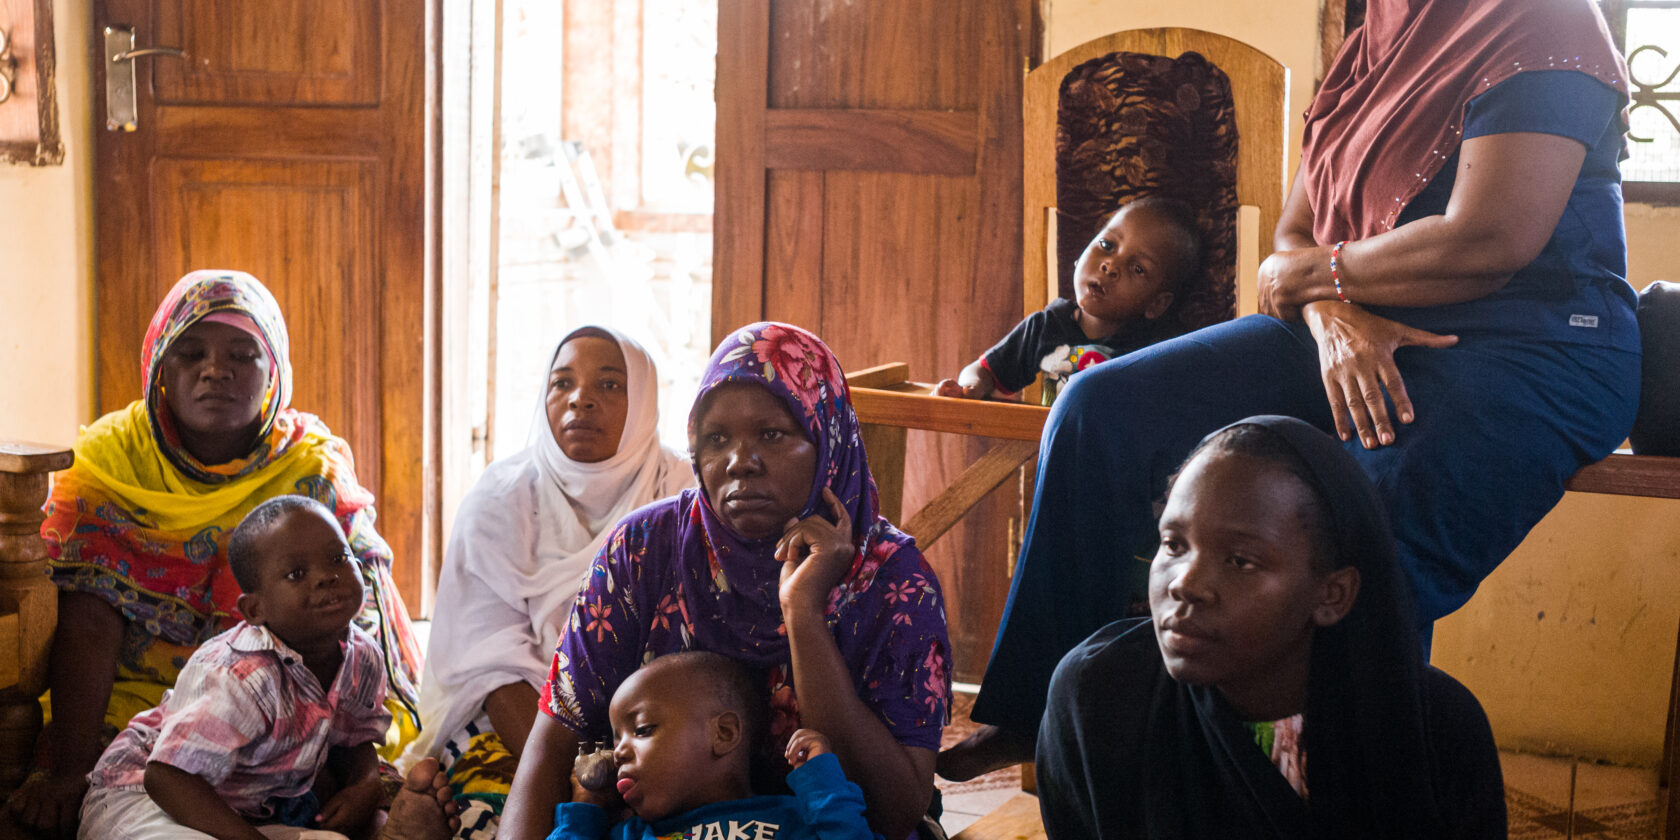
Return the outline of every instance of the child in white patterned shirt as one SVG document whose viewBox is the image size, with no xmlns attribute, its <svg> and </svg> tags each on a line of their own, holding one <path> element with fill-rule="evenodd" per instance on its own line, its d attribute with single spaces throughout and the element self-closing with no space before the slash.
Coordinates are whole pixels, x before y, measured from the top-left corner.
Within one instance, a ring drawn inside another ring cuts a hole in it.
<svg viewBox="0 0 1680 840">
<path fill-rule="evenodd" d="M 89 778 L 91 787 L 82 809 L 80 837 L 144 839 L 209 836 L 226 840 L 370 837 L 378 828 L 383 789 L 375 749 L 392 720 L 385 708 L 386 680 L 379 644 L 351 622 L 365 602 L 357 561 L 331 511 L 303 496 L 280 496 L 258 505 L 235 530 L 229 543 L 228 562 L 243 591 L 237 605 L 245 620 L 205 643 L 190 657 L 176 684 L 157 707 L 137 715 L 107 749 Z"/>
</svg>

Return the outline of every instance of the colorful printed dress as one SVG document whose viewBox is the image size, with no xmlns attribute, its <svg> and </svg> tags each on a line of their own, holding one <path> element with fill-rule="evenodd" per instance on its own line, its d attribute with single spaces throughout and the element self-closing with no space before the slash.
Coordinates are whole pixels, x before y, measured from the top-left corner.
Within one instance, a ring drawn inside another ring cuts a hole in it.
<svg viewBox="0 0 1680 840">
<path fill-rule="evenodd" d="M 391 757 L 417 730 L 415 683 L 422 659 L 404 605 L 391 577 L 391 550 L 374 529 L 373 495 L 357 483 L 350 448 L 314 416 L 289 407 L 292 384 L 288 334 L 276 300 L 254 276 L 236 271 L 196 271 L 180 279 L 154 315 L 142 349 L 144 398 L 85 427 L 75 446 L 76 464 L 56 478 L 41 531 L 48 546 L 52 578 L 62 591 L 92 593 L 111 603 L 125 619 L 116 682 L 105 714 L 109 735 L 123 728 L 135 713 L 157 706 L 199 644 L 236 624 L 239 588 L 226 562 L 227 540 L 247 511 L 282 493 L 308 495 L 334 510 L 361 564 L 368 601 L 357 624 L 380 642 L 397 729 L 382 751 Z M 160 365 L 172 345 L 191 326 L 206 318 L 234 323 L 253 333 L 270 358 L 272 371 L 256 448 L 247 457 L 215 466 L 201 464 L 182 446 L 162 392 Z"/>
<path fill-rule="evenodd" d="M 698 648 L 726 654 L 763 671 L 771 694 L 772 734 L 765 753 L 777 756 L 799 723 L 799 709 L 778 595 L 780 565 L 773 556 L 776 540 L 744 540 L 722 523 L 703 492 L 690 490 L 633 512 L 620 524 L 593 563 L 560 641 L 549 680 L 541 692 L 541 708 L 586 741 L 606 736 L 608 703 L 616 687 L 643 663 L 667 653 Z M 878 515 L 877 490 L 868 467 L 848 389 L 835 357 L 815 336 L 786 324 L 760 323 L 738 330 L 714 353 L 695 403 L 700 406 L 712 389 L 729 382 L 751 382 L 766 388 L 785 403 L 819 450 L 816 477 L 800 518 L 821 510 L 823 487 L 832 489 L 856 524 L 857 552 L 846 575 L 829 596 L 826 619 L 860 697 L 901 745 L 937 750 L 950 698 L 949 646 L 940 583 L 909 537 Z"/>
</svg>

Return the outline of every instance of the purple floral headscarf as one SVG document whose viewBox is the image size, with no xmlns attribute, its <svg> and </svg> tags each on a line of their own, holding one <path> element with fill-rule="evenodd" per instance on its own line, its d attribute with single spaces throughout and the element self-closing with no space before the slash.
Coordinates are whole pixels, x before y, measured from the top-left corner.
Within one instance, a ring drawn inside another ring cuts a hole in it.
<svg viewBox="0 0 1680 840">
<path fill-rule="evenodd" d="M 739 329 L 721 343 L 713 355 L 704 374 L 689 419 L 690 440 L 711 392 L 721 385 L 744 382 L 759 385 L 781 400 L 819 449 L 816 478 L 798 518 L 802 519 L 828 509 L 821 499 L 824 486 L 832 489 L 853 521 L 859 552 L 847 577 L 851 578 L 859 569 L 865 545 L 892 532 L 898 545 L 909 539 L 878 516 L 878 491 L 869 469 L 858 422 L 844 375 L 830 349 L 819 338 L 796 326 L 763 321 Z M 718 519 L 709 500 L 703 500 L 705 531 L 714 550 L 725 549 L 730 555 L 755 542 L 738 537 Z M 694 465 L 697 483 L 700 479 L 698 461 Z"/>
</svg>

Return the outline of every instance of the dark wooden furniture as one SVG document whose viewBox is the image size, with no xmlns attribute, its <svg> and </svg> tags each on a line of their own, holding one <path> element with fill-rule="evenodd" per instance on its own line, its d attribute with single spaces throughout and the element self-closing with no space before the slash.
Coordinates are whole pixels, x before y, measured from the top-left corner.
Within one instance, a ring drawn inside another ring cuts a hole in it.
<svg viewBox="0 0 1680 840">
<path fill-rule="evenodd" d="M 46 688 L 47 662 L 57 619 L 57 589 L 46 575 L 46 551 L 40 532 L 51 473 L 70 467 L 74 455 L 63 448 L 0 441 L 0 791 L 13 789 L 25 778 L 42 720 L 38 698 Z"/>
<path fill-rule="evenodd" d="M 955 373 L 1020 320 L 1021 88 L 1024 68 L 1036 62 L 1032 0 L 956 4 L 945 0 L 743 0 L 718 4 L 716 176 L 711 324 L 714 343 L 746 323 L 768 318 L 795 324 L 815 332 L 850 368 L 896 358 L 908 361 L 919 380 Z M 989 573 L 1002 559 L 1013 498 L 1001 491 L 979 506 L 990 515 L 967 517 L 925 555 L 945 586 L 955 668 L 968 679 L 977 679 L 993 639 L 967 630 L 994 624 L 1007 596 L 1006 583 Z M 977 441 L 910 432 L 905 495 L 913 504 L 930 497 L 984 453 Z"/>
<path fill-rule="evenodd" d="M 1024 314 L 1040 311 L 1058 294 L 1058 272 L 1056 263 L 1057 175 L 1056 137 L 1061 84 L 1070 71 L 1085 62 L 1117 51 L 1176 57 L 1186 52 L 1197 52 L 1229 76 L 1239 139 L 1236 166 L 1236 195 L 1238 203 L 1236 277 L 1238 314 L 1255 312 L 1258 264 L 1271 253 L 1271 234 L 1279 217 L 1287 188 L 1285 147 L 1288 126 L 1293 118 L 1286 107 L 1287 70 L 1276 60 L 1242 41 L 1202 30 L 1173 27 L 1121 31 L 1088 41 L 1053 57 L 1027 74 L 1022 91 L 1023 173 L 1022 281 Z M 1037 401 L 1036 386 L 1027 398 Z"/>
</svg>

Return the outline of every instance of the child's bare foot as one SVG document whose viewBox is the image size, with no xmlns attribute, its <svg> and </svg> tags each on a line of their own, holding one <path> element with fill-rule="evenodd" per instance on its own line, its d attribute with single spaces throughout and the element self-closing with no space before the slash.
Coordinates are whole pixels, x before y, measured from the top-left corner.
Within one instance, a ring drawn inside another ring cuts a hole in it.
<svg viewBox="0 0 1680 840">
<path fill-rule="evenodd" d="M 936 760 L 936 774 L 951 781 L 967 781 L 984 774 L 1034 760 L 1035 738 L 990 725 L 982 725 L 972 734 L 957 744 L 939 753 Z"/>
<path fill-rule="evenodd" d="M 89 786 L 84 775 L 36 772 L 8 798 L 7 809 L 16 824 L 33 830 L 47 837 L 73 837 L 76 833 L 81 802 Z"/>
<path fill-rule="evenodd" d="M 457 809 L 445 775 L 434 758 L 425 758 L 410 769 L 390 809 L 389 818 L 380 835 L 381 840 L 448 840 L 459 825 L 459 819 L 454 816 Z"/>
</svg>

